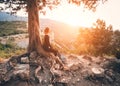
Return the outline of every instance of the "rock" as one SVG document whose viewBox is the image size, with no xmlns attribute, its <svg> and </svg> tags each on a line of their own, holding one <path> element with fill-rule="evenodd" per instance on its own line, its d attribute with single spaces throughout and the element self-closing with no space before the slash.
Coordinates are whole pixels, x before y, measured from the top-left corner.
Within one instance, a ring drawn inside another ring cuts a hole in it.
<svg viewBox="0 0 120 86">
<path fill-rule="evenodd" d="M 77 56 L 73 54 L 72 54 L 68 56 L 68 59 L 77 59 Z"/>
<path fill-rule="evenodd" d="M 29 61 L 28 57 L 21 57 L 21 62 L 24 63 L 29 63 Z"/>
<path fill-rule="evenodd" d="M 70 68 L 70 70 L 76 70 L 80 68 L 79 65 L 77 65 L 73 64 Z"/>
<path fill-rule="evenodd" d="M 64 72 L 60 70 L 56 70 L 55 69 L 51 70 L 51 71 L 53 75 L 61 76 L 65 73 Z"/>
<path fill-rule="evenodd" d="M 24 77 L 29 76 L 29 65 L 27 64 L 17 64 L 15 68 L 14 66 L 14 73 L 13 71 L 14 75 L 18 75 L 16 74 L 23 76 L 21 75 L 25 75 L 26 76 Z"/>
<path fill-rule="evenodd" d="M 107 60 L 109 62 L 105 63 L 104 61 L 101 62 L 104 62 L 102 66 L 96 63 L 95 59 L 91 57 L 92 59 L 92 63 L 91 60 L 89 61 L 88 55 L 87 59 L 82 58 L 78 58 L 78 56 L 76 55 L 71 55 L 67 57 L 67 56 L 62 60 L 66 61 L 64 65 L 65 65 L 70 68 L 69 69 L 68 71 L 60 69 L 60 65 L 53 59 L 55 58 L 44 57 L 40 55 L 39 55 L 35 52 L 33 52 L 29 54 L 31 55 L 26 54 L 14 57 L 10 59 L 10 60 L 3 64 L 0 64 L 0 86 L 119 86 L 120 82 L 119 77 L 120 79 L 120 75 L 119 72 L 115 72 L 119 69 L 119 62 L 116 64 L 116 62 L 111 63 L 111 62 Z M 19 61 L 20 59 L 22 63 L 27 62 L 30 64 L 23 64 L 19 63 Z M 104 67 L 105 64 L 109 64 L 109 66 L 106 66 Z M 88 65 L 87 63 L 88 62 L 92 65 Z M 103 66 L 104 68 L 104 69 L 102 68 Z M 100 59 L 99 62 L 101 61 Z M 116 70 L 113 69 L 115 68 Z M 118 69 L 116 69 L 117 67 Z M 107 70 L 109 71 L 106 71 Z"/>
<path fill-rule="evenodd" d="M 56 82 L 52 85 L 55 86 L 68 86 L 67 83 L 57 82 Z"/>
<path fill-rule="evenodd" d="M 119 59 L 120 59 L 120 51 L 117 51 L 115 55 L 116 58 Z"/>
<path fill-rule="evenodd" d="M 15 67 L 17 65 L 18 61 L 18 57 L 16 56 L 14 56 L 10 58 L 8 62 L 9 63 L 11 67 Z"/>
<path fill-rule="evenodd" d="M 13 69 L 11 65 L 10 65 L 8 61 L 4 63 L 1 63 L 0 66 L 0 81 L 2 84 L 2 81 L 7 81 L 11 78 L 13 70 L 12 72 L 11 69 Z"/>
<path fill-rule="evenodd" d="M 37 57 L 37 55 L 38 57 L 37 52 L 34 51 L 30 53 L 30 58 L 32 59 L 33 57 L 33 59 Z"/>
<path fill-rule="evenodd" d="M 106 75 L 105 77 L 109 83 L 113 83 L 114 81 L 111 77 Z"/>
<path fill-rule="evenodd" d="M 17 76 L 17 74 L 20 75 L 21 78 L 27 78 L 29 75 L 29 71 L 28 73 L 29 69 L 29 64 L 28 66 L 20 64 L 19 65 L 20 59 L 22 57 L 18 56 L 14 56 L 12 57 L 7 61 L 4 63 L 0 64 L 0 81 L 1 83 L 9 81 L 11 78 Z M 23 56 L 22 54 L 21 56 Z"/>
<path fill-rule="evenodd" d="M 51 84 L 47 85 L 50 86 L 54 86 Z"/>
<path fill-rule="evenodd" d="M 104 71 L 104 69 L 99 67 L 95 67 L 91 68 L 91 69 L 94 74 L 102 74 Z"/>
<path fill-rule="evenodd" d="M 20 78 L 22 80 L 29 80 L 30 79 L 28 71 L 27 73 L 23 72 L 22 73 L 18 73 L 16 76 Z"/>
<path fill-rule="evenodd" d="M 65 55 L 62 54 L 60 57 L 60 58 L 65 65 L 66 63 L 66 59 Z"/>
<path fill-rule="evenodd" d="M 77 81 L 78 82 L 81 80 L 78 78 Z"/>
<path fill-rule="evenodd" d="M 89 62 L 92 62 L 92 58 L 89 56 L 86 55 L 81 58 L 91 61 Z"/>
<path fill-rule="evenodd" d="M 1 63 L 3 64 L 0 64 L 0 74 L 6 74 L 7 70 L 7 65 L 5 63 Z"/>
<path fill-rule="evenodd" d="M 111 69 L 115 72 L 120 73 L 120 69 L 119 66 L 120 68 L 120 63 L 119 62 L 115 60 L 110 60 L 112 61 L 109 61 L 103 66 L 107 69 Z"/>
</svg>

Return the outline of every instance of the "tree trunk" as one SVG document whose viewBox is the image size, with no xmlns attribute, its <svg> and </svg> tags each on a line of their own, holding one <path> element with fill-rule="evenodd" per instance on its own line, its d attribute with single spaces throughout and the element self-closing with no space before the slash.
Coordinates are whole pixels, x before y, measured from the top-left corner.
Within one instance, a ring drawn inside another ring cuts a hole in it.
<svg viewBox="0 0 120 86">
<path fill-rule="evenodd" d="M 38 1 L 39 0 L 27 0 L 28 5 L 27 3 L 28 9 L 28 27 L 29 39 L 28 52 L 36 51 L 37 53 L 45 55 L 48 54 L 43 50 L 40 37 L 40 31 L 39 16 Z"/>
</svg>

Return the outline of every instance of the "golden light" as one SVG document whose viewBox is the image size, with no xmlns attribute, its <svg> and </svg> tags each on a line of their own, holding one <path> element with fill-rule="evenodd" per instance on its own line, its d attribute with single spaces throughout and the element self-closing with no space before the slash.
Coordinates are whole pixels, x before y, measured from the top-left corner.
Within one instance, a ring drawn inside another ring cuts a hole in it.
<svg viewBox="0 0 120 86">
<path fill-rule="evenodd" d="M 85 10 L 81 5 L 80 7 L 72 4 L 63 4 L 61 5 L 55 9 L 54 9 L 51 11 L 47 11 L 46 17 L 51 19 L 55 20 L 69 24 L 73 26 L 80 26 L 87 27 L 91 27 L 93 22 L 97 21 L 96 20 L 95 16 L 93 16 L 93 12 L 89 11 L 88 10 L 84 11 Z"/>
<path fill-rule="evenodd" d="M 84 9 L 82 5 L 80 6 L 73 5 L 73 4 L 64 3 L 60 5 L 56 8 L 52 10 L 48 9 L 50 8 L 46 8 L 45 7 L 46 15 L 42 15 L 41 13 L 40 18 L 40 19 L 42 18 L 46 18 L 59 21 L 65 23 L 66 23 L 72 26 L 78 26 L 82 27 L 80 26 L 87 27 L 91 27 L 93 23 L 94 22 L 95 22 L 97 18 L 96 17 L 92 11 L 86 10 Z M 20 16 L 27 16 L 24 12 L 24 10 L 19 10 L 21 11 L 18 11 L 17 15 Z"/>
</svg>

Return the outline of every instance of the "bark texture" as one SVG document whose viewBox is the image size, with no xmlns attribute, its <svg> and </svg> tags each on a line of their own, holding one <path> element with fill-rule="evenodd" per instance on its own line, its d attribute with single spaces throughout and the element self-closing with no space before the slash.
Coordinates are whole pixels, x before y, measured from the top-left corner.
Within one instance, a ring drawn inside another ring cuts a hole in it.
<svg viewBox="0 0 120 86">
<path fill-rule="evenodd" d="M 28 8 L 28 27 L 29 39 L 28 52 L 36 51 L 37 53 L 42 54 L 46 56 L 49 54 L 45 52 L 42 47 L 40 36 L 40 29 L 39 16 L 38 1 L 39 0 L 29 0 L 27 1 L 28 5 L 27 4 Z"/>
</svg>

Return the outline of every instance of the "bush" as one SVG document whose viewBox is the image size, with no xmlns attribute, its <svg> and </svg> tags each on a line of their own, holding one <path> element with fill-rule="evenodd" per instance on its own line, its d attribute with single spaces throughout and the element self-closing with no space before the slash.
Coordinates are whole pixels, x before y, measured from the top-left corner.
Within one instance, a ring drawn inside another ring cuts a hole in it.
<svg viewBox="0 0 120 86">
<path fill-rule="evenodd" d="M 104 55 L 108 55 L 112 54 L 111 51 L 112 53 L 112 49 L 114 46 L 113 44 L 113 47 L 111 42 L 114 40 L 112 39 L 113 35 L 112 26 L 109 26 L 107 27 L 105 22 L 101 20 L 97 20 L 96 25 L 94 28 L 81 28 L 77 39 L 75 45 L 76 49 L 78 52 L 78 54 L 91 54 L 97 56 L 102 55 L 100 56 Z"/>
<path fill-rule="evenodd" d="M 8 41 L 10 42 L 5 43 L 7 44 L 1 44 L 0 42 L 0 57 L 3 58 L 8 58 L 14 55 L 19 55 L 25 52 L 27 50 L 23 48 L 21 48 L 17 46 L 12 42 Z"/>
</svg>

